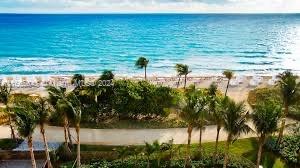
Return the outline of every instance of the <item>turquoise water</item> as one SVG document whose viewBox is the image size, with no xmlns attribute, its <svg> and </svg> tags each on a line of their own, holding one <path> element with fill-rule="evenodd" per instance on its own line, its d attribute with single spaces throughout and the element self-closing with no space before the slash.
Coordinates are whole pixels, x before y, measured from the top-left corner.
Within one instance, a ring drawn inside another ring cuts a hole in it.
<svg viewBox="0 0 300 168">
<path fill-rule="evenodd" d="M 19 74 L 25 75 L 32 74 L 71 74 L 75 73 L 96 74 L 106 69 L 111 69 L 117 74 L 142 75 L 144 71 L 134 68 L 135 60 L 140 56 L 146 56 L 150 61 L 148 70 L 150 74 L 163 75 L 175 75 L 174 64 L 183 63 L 190 65 L 193 75 L 218 74 L 225 69 L 231 69 L 241 74 L 272 74 L 280 72 L 286 69 L 291 69 L 297 73 L 300 73 L 300 14 L 294 14 L 243 15 L 215 14 L 188 15 L 178 14 L 152 14 L 148 15 L 134 14 L 120 15 L 116 14 L 82 15 L 30 15 L 0 14 L 0 73 L 8 75 Z"/>
</svg>

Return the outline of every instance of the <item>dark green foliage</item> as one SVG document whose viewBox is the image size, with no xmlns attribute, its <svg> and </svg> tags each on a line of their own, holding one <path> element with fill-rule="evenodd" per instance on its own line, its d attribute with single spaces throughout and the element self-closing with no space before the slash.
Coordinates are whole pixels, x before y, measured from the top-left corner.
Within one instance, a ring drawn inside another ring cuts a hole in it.
<svg viewBox="0 0 300 168">
<path fill-rule="evenodd" d="M 108 70 L 104 70 L 100 78 L 100 80 L 110 80 L 114 79 L 114 73 L 113 75 L 112 71 Z"/>
<path fill-rule="evenodd" d="M 268 140 L 266 143 L 267 148 L 281 155 L 287 162 L 291 164 L 295 164 L 300 165 L 300 157 L 299 153 L 300 147 L 300 136 L 298 135 L 291 135 L 289 136 L 284 136 L 281 143 L 278 145 L 280 146 L 276 145 L 277 139 L 278 138 L 273 137 L 269 139 Z"/>
<path fill-rule="evenodd" d="M 138 82 L 134 82 L 129 80 L 119 80 L 114 83 L 114 90 L 113 107 L 120 116 L 133 117 L 139 115 L 159 115 L 164 116 L 168 114 L 165 108 L 172 106 L 174 98 L 175 92 L 171 88 L 153 85 L 145 81 Z"/>
<path fill-rule="evenodd" d="M 4 138 L 6 139 L 0 139 L 0 150 L 11 150 L 15 148 L 23 141 L 22 139 L 18 139 L 14 140 L 9 138 Z"/>
<path fill-rule="evenodd" d="M 110 162 L 106 161 L 102 161 L 94 162 L 89 165 L 86 165 L 83 167 L 88 168 L 146 168 L 147 166 L 147 161 L 142 159 L 138 160 L 130 159 L 122 161 L 118 160 L 117 160 Z M 210 167 L 220 168 L 222 167 L 223 159 L 221 155 L 217 156 L 217 160 L 214 165 L 213 163 L 214 161 L 212 156 L 208 155 L 202 155 L 204 156 L 200 159 L 191 161 L 191 166 L 197 168 L 203 167 L 204 168 L 212 168 Z M 161 161 L 159 166 L 158 167 L 158 162 L 155 160 L 150 160 L 150 164 L 151 168 L 184 168 L 185 166 L 185 160 L 174 160 L 171 162 L 167 160 L 163 160 Z M 231 157 L 230 159 L 230 163 L 228 163 L 228 167 L 231 168 L 253 168 L 254 164 L 249 161 L 248 160 L 241 157 Z"/>
<path fill-rule="evenodd" d="M 248 103 L 254 108 L 256 104 L 259 104 L 260 102 L 271 101 L 277 104 L 278 105 L 283 105 L 283 101 L 281 98 L 281 94 L 279 89 L 274 87 L 272 88 L 257 88 L 249 92 L 248 99 Z M 288 117 L 290 117 L 297 120 L 300 120 L 300 102 L 297 104 L 291 105 L 289 111 Z"/>
</svg>

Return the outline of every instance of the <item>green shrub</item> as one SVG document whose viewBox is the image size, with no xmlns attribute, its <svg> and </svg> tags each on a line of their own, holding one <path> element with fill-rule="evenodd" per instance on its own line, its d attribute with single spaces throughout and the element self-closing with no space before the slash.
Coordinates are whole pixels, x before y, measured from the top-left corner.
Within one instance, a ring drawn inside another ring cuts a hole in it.
<svg viewBox="0 0 300 168">
<path fill-rule="evenodd" d="M 169 112 L 165 109 L 172 106 L 174 102 L 174 98 L 176 93 L 172 88 L 160 86 L 156 86 L 145 81 L 136 82 L 128 80 L 119 80 L 114 83 L 114 89 L 113 107 L 120 116 L 130 117 L 142 115 L 149 115 L 147 116 L 153 115 L 166 116 Z"/>
<path fill-rule="evenodd" d="M 146 168 L 148 163 L 146 160 L 142 159 L 136 160 L 132 159 L 128 159 L 123 161 L 119 160 L 110 161 L 99 161 L 93 162 L 88 165 L 85 165 L 82 167 L 87 168 Z M 200 159 L 191 161 L 191 167 L 197 167 L 210 168 L 212 167 L 219 168 L 223 167 L 223 155 L 219 155 L 216 162 L 211 155 L 203 155 Z M 159 168 L 157 167 L 166 168 L 181 168 L 185 167 L 185 160 L 180 159 L 182 160 L 167 160 L 169 161 L 163 160 L 161 161 L 159 167 L 157 160 L 150 160 L 150 167 L 153 168 Z M 256 166 L 250 161 L 241 157 L 235 157 L 231 156 L 229 159 L 228 167 L 231 168 L 252 168 Z"/>
<path fill-rule="evenodd" d="M 8 138 L 4 138 L 6 139 L 0 139 L 0 150 L 11 150 L 17 147 L 23 140 L 21 139 L 17 139 L 16 141 L 12 139 Z"/>
<path fill-rule="evenodd" d="M 270 100 L 281 105 L 283 103 L 281 98 L 279 89 L 275 87 L 270 87 L 272 88 L 257 88 L 253 90 L 250 91 L 248 95 L 248 103 L 253 107 L 259 102 L 266 101 Z M 288 117 L 298 120 L 300 120 L 300 104 L 298 104 L 290 106 Z"/>
<path fill-rule="evenodd" d="M 300 157 L 299 153 L 300 147 L 300 136 L 290 135 L 292 136 L 287 136 L 283 137 L 282 142 L 278 145 L 276 145 L 277 139 L 278 138 L 273 137 L 268 139 L 267 144 L 266 142 L 266 147 L 272 151 L 277 153 L 281 155 L 281 157 L 285 159 L 288 163 L 293 164 L 300 164 Z"/>
</svg>

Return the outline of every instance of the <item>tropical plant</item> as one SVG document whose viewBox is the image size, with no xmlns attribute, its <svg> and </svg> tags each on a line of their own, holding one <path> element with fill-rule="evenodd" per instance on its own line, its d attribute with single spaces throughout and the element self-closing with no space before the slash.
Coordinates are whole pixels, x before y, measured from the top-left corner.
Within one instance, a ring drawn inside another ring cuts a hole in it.
<svg viewBox="0 0 300 168">
<path fill-rule="evenodd" d="M 80 149 L 80 126 L 82 111 L 82 107 L 81 103 L 76 95 L 72 92 L 63 100 L 71 107 L 73 114 L 73 120 L 75 125 L 75 129 L 77 136 L 77 157 L 76 161 L 77 165 L 78 168 L 81 166 Z"/>
<path fill-rule="evenodd" d="M 277 131 L 277 124 L 279 120 L 281 112 L 281 106 L 279 106 L 275 103 L 271 101 L 266 101 L 256 105 L 254 111 L 252 115 L 252 120 L 254 124 L 258 137 L 259 147 L 257 155 L 257 160 L 256 167 L 259 168 L 263 147 L 268 136 Z"/>
<path fill-rule="evenodd" d="M 49 116 L 50 109 L 49 104 L 47 101 L 47 99 L 40 97 L 35 97 L 37 98 L 33 98 L 33 100 L 28 100 L 26 103 L 31 107 L 29 107 L 33 114 L 35 115 L 37 123 L 40 127 L 40 131 L 44 142 L 46 159 L 47 159 L 47 164 L 48 168 L 51 168 L 52 166 L 50 159 L 49 150 L 47 140 L 45 133 L 45 123 L 47 123 Z"/>
<path fill-rule="evenodd" d="M 80 88 L 84 85 L 85 80 L 85 76 L 81 74 L 74 74 L 71 80 L 71 84 L 74 85 L 75 85 L 75 89 Z"/>
<path fill-rule="evenodd" d="M 150 168 L 150 158 L 151 154 L 153 154 L 155 152 L 160 150 L 160 145 L 158 141 L 156 140 L 151 144 L 147 142 L 145 142 L 145 145 L 144 152 L 147 158 L 147 168 Z"/>
<path fill-rule="evenodd" d="M 202 153 L 202 134 L 205 129 L 205 125 L 208 123 L 209 109 L 209 98 L 206 92 L 207 91 L 201 90 L 198 91 L 197 108 L 196 108 L 198 115 L 199 113 L 198 120 L 198 126 L 197 126 L 199 129 L 199 149 L 201 155 Z"/>
<path fill-rule="evenodd" d="M 8 122 L 11 132 L 11 136 L 13 140 L 16 140 L 16 136 L 13 125 L 14 121 L 14 117 L 15 118 L 13 111 L 12 113 L 9 106 L 9 99 L 11 95 L 12 88 L 11 85 L 5 84 L 4 85 L 0 85 L 0 102 L 4 104 L 5 105 L 5 109 L 4 111 L 8 117 Z"/>
<path fill-rule="evenodd" d="M 127 146 L 123 147 L 122 147 L 114 149 L 114 152 L 115 150 L 118 154 L 118 156 L 121 160 L 121 162 L 124 162 L 124 158 L 129 154 L 129 147 Z"/>
<path fill-rule="evenodd" d="M 193 129 L 199 125 L 199 121 L 198 104 L 198 97 L 197 92 L 193 86 L 186 91 L 183 101 L 180 104 L 180 108 L 181 110 L 179 114 L 180 118 L 185 121 L 188 125 L 187 131 L 188 135 L 187 154 L 187 161 L 190 160 L 190 146 L 192 133 Z"/>
<path fill-rule="evenodd" d="M 218 151 L 219 134 L 222 126 L 223 126 L 223 108 L 225 103 L 224 98 L 220 97 L 217 96 L 217 93 L 218 89 L 216 83 L 212 83 L 209 87 L 208 89 L 209 101 L 209 108 L 210 114 L 209 116 L 212 121 L 216 124 L 217 128 L 217 133 L 216 137 L 215 150 L 214 154 L 216 155 Z"/>
<path fill-rule="evenodd" d="M 293 74 L 293 73 L 289 71 L 286 71 L 278 75 L 279 81 L 278 79 L 277 85 L 280 89 L 281 95 L 283 102 L 284 107 L 284 111 L 282 115 L 282 120 L 280 129 L 278 137 L 278 144 L 280 143 L 283 136 L 283 132 L 285 127 L 286 116 L 288 115 L 289 111 L 289 106 L 296 103 L 299 99 L 300 91 L 300 83 L 298 83 L 296 82 L 297 76 Z"/>
<path fill-rule="evenodd" d="M 177 72 L 179 77 L 177 85 L 177 89 L 179 86 L 180 80 L 182 75 L 184 75 L 184 88 L 186 88 L 187 76 L 188 74 L 192 72 L 192 71 L 189 70 L 189 66 L 184 64 L 177 64 L 176 63 L 175 68 Z"/>
<path fill-rule="evenodd" d="M 223 74 L 228 80 L 225 93 L 225 96 L 227 96 L 227 92 L 229 87 L 230 81 L 233 77 L 234 75 L 233 71 L 227 70 L 226 69 L 223 73 Z"/>
<path fill-rule="evenodd" d="M 102 80 L 110 80 L 114 79 L 114 75 L 112 71 L 110 70 L 104 70 L 102 74 L 99 79 Z"/>
<path fill-rule="evenodd" d="M 68 145 L 68 137 L 69 139 L 70 144 L 72 144 L 72 140 L 70 132 L 70 127 L 69 129 L 70 123 L 70 118 L 72 118 L 73 117 L 70 111 L 71 111 L 65 100 L 66 100 L 67 95 L 66 88 L 61 87 L 47 86 L 46 88 L 49 94 L 49 100 L 50 104 L 54 107 L 59 114 L 62 115 L 63 119 L 64 131 L 65 142 L 65 146 L 69 153 L 71 152 Z"/>
<path fill-rule="evenodd" d="M 28 142 L 28 145 L 30 153 L 31 158 L 32 168 L 36 168 L 36 163 L 34 154 L 33 149 L 33 144 L 32 135 L 36 126 L 36 119 L 34 113 L 33 115 L 31 110 L 27 111 L 23 111 L 27 109 L 27 108 L 22 107 L 20 108 L 16 107 L 15 113 L 16 115 L 16 120 L 15 124 L 16 124 L 19 135 L 23 137 L 23 138 L 27 138 Z"/>
<path fill-rule="evenodd" d="M 247 124 L 246 122 L 247 122 L 248 113 L 245 108 L 244 102 L 237 103 L 230 99 L 231 98 L 226 97 L 225 102 L 225 107 L 223 116 L 224 122 L 224 129 L 227 133 L 228 134 L 225 148 L 225 154 L 224 159 L 223 168 L 227 168 L 229 150 L 230 144 L 234 142 L 240 135 L 244 133 L 248 133 L 251 129 L 250 128 Z"/>
<path fill-rule="evenodd" d="M 135 66 L 142 69 L 143 67 L 144 69 L 144 75 L 146 81 L 147 78 L 147 66 L 149 62 L 149 60 L 147 58 L 143 57 L 139 57 L 135 64 Z"/>
</svg>

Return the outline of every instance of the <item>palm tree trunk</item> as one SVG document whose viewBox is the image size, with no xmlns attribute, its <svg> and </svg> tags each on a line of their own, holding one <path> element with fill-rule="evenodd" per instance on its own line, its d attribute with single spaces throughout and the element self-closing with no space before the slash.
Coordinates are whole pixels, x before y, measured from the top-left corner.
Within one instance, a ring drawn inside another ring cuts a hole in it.
<svg viewBox="0 0 300 168">
<path fill-rule="evenodd" d="M 202 152 L 202 130 L 203 132 L 202 127 L 200 127 L 199 136 L 199 150 L 201 154 Z"/>
<path fill-rule="evenodd" d="M 33 144 L 32 140 L 32 136 L 30 135 L 28 138 L 28 145 L 30 152 L 32 167 L 32 168 L 36 168 L 35 156 L 34 155 L 33 146 L 32 142 Z"/>
<path fill-rule="evenodd" d="M 98 100 L 98 95 L 96 93 L 95 97 L 95 101 L 97 104 Z"/>
<path fill-rule="evenodd" d="M 79 168 L 81 166 L 80 157 L 80 125 L 78 124 L 76 124 L 76 128 L 77 138 L 77 167 Z"/>
<path fill-rule="evenodd" d="M 187 75 L 185 75 L 184 86 L 184 90 L 186 87 L 187 79 Z"/>
<path fill-rule="evenodd" d="M 282 117 L 282 121 L 278 137 L 277 144 L 278 146 L 281 142 L 283 137 L 283 133 L 285 128 L 286 117 L 288 113 L 289 109 L 289 107 L 287 103 L 286 102 L 284 106 L 285 106 L 284 112 Z"/>
<path fill-rule="evenodd" d="M 265 135 L 261 135 L 261 137 L 259 139 L 259 147 L 257 155 L 257 159 L 256 168 L 259 168 L 260 163 L 261 159 L 263 145 L 264 143 Z"/>
<path fill-rule="evenodd" d="M 188 138 L 187 151 L 186 156 L 185 167 L 189 167 L 190 163 L 190 150 L 191 138 L 193 127 L 189 125 L 188 128 L 187 132 L 188 134 Z"/>
<path fill-rule="evenodd" d="M 16 141 L 16 137 L 14 129 L 12 124 L 12 120 L 10 114 L 9 117 L 9 124 L 11 132 L 11 138 L 15 141 Z"/>
<path fill-rule="evenodd" d="M 218 151 L 218 147 L 219 135 L 221 127 L 220 125 L 217 125 L 217 133 L 215 147 L 215 157 L 217 155 Z"/>
<path fill-rule="evenodd" d="M 223 168 L 226 168 L 227 167 L 228 159 L 229 150 L 229 146 L 231 139 L 230 141 L 231 137 L 230 139 L 231 135 L 229 134 L 227 138 L 226 144 L 224 145 L 226 145 L 225 148 L 225 154 L 224 159 Z"/>
<path fill-rule="evenodd" d="M 230 78 L 227 83 L 225 94 L 225 98 L 227 95 L 227 94 L 230 82 Z"/>
<path fill-rule="evenodd" d="M 52 168 L 52 166 L 50 158 L 48 146 L 45 134 L 44 124 L 40 124 L 40 131 L 42 135 L 44 143 L 45 153 L 47 161 L 47 164 L 48 168 Z"/>
<path fill-rule="evenodd" d="M 71 154 L 72 153 L 68 145 L 68 140 L 67 129 L 68 131 L 67 126 L 67 119 L 65 115 L 64 117 L 64 135 L 65 143 L 65 147 L 68 153 Z"/>
<path fill-rule="evenodd" d="M 179 85 L 181 76 L 180 75 L 177 83 L 177 88 L 179 88 Z"/>
<path fill-rule="evenodd" d="M 146 71 L 147 67 L 145 65 L 144 70 L 144 75 L 146 81 L 147 79 L 147 69 Z"/>
<path fill-rule="evenodd" d="M 150 158 L 151 157 L 147 156 L 147 168 L 150 168 Z"/>
<path fill-rule="evenodd" d="M 71 132 L 70 131 L 70 123 L 68 119 L 67 123 L 68 122 L 67 126 L 67 130 L 69 142 L 71 146 L 73 145 L 72 140 Z"/>
</svg>

